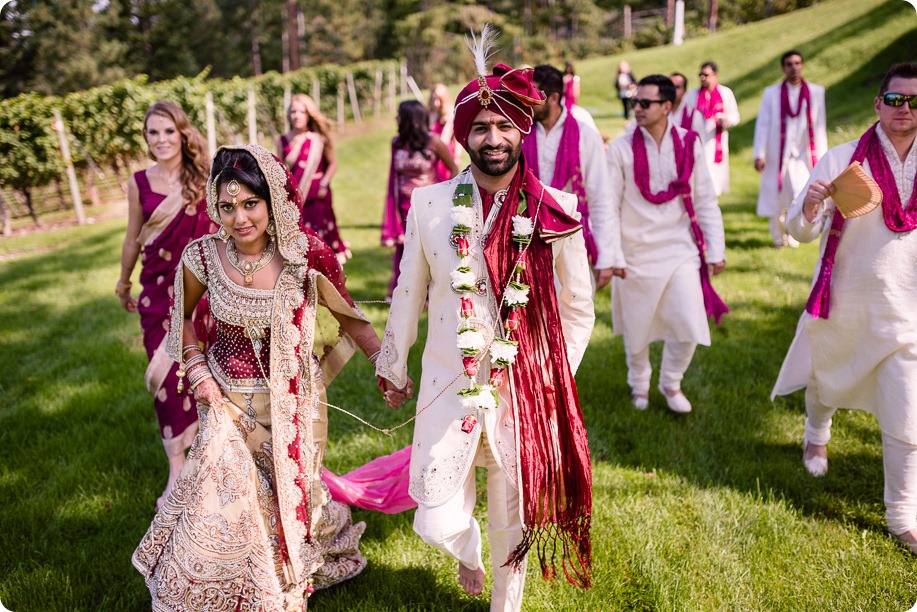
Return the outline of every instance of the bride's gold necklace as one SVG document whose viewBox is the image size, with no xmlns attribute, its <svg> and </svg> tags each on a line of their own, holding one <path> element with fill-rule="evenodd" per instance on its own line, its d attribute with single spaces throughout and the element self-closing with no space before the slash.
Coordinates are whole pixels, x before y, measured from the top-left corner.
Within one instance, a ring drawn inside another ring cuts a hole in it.
<svg viewBox="0 0 917 612">
<path fill-rule="evenodd" d="M 269 239 L 267 246 L 261 254 L 258 259 L 252 261 L 248 260 L 240 259 L 237 250 L 235 240 L 230 240 L 227 244 L 226 254 L 229 262 L 243 277 L 245 286 L 250 287 L 254 281 L 253 277 L 255 273 L 262 269 L 272 261 L 276 248 L 275 240 Z"/>
</svg>

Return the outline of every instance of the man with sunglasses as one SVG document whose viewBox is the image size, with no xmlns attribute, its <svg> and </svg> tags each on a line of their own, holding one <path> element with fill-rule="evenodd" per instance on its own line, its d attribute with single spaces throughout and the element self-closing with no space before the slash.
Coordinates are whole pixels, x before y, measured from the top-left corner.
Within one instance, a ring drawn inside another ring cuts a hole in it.
<svg viewBox="0 0 917 612">
<path fill-rule="evenodd" d="M 648 405 L 652 369 L 649 357 L 649 343 L 660 340 L 665 341 L 658 386 L 672 412 L 689 413 L 693 407 L 681 389 L 681 381 L 691 361 L 697 344 L 710 345 L 705 294 L 717 300 L 708 279 L 725 268 L 725 242 L 723 221 L 698 134 L 683 129 L 668 119 L 675 97 L 673 82 L 663 75 L 652 75 L 640 80 L 634 100 L 637 129 L 614 140 L 607 151 L 608 170 L 612 188 L 611 218 L 600 226 L 611 234 L 605 238 L 613 247 L 610 270 L 597 270 L 599 288 L 612 279 L 612 315 L 614 334 L 623 335 L 628 370 L 627 379 L 634 407 L 643 411 Z M 726 306 L 719 302 L 722 309 L 710 312 L 718 318 Z M 699 245 L 706 241 L 706 253 Z"/>
<path fill-rule="evenodd" d="M 686 94 L 684 104 L 701 112 L 704 118 L 704 130 L 700 134 L 707 160 L 707 165 L 718 196 L 729 192 L 729 153 L 728 130 L 738 124 L 741 118 L 733 91 L 718 82 L 718 68 L 715 62 L 709 61 L 702 64 L 699 73 L 700 87 L 692 90 Z"/>
<path fill-rule="evenodd" d="M 759 194 L 757 204 L 757 215 L 771 219 L 769 225 L 774 247 L 797 247 L 799 243 L 787 233 L 785 223 L 786 212 L 793 199 L 800 193 L 817 161 L 827 150 L 827 138 L 824 87 L 806 81 L 803 77 L 803 58 L 800 52 L 792 50 L 782 54 L 781 65 L 785 78 L 781 83 L 767 87 L 764 91 L 754 131 L 754 167 L 761 175 Z"/>
<path fill-rule="evenodd" d="M 873 106 L 879 120 L 859 139 L 830 149 L 817 164 L 804 191 L 792 202 L 787 219 L 788 232 L 803 243 L 823 235 L 813 288 L 771 396 L 806 388 L 806 418 L 803 442 L 803 465 L 814 476 L 823 476 L 828 470 L 827 449 L 833 415 L 839 407 L 864 410 L 876 416 L 882 437 L 885 486 L 886 523 L 891 534 L 917 555 L 917 309 L 917 209 L 917 145 L 917 63 L 893 65 L 883 80 Z M 882 191 L 882 204 L 865 214 L 844 219 L 836 209 L 834 180 L 856 160 Z"/>
</svg>

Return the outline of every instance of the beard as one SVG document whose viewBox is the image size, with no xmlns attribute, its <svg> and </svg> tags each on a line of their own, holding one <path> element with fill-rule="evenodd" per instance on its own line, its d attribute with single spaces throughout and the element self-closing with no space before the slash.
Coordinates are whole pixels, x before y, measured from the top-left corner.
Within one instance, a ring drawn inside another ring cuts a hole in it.
<svg viewBox="0 0 917 612">
<path fill-rule="evenodd" d="M 480 171 L 489 176 L 498 177 L 506 174 L 515 167 L 518 162 L 521 155 L 521 145 L 514 147 L 509 145 L 505 145 L 497 147 L 489 146 L 483 146 L 476 150 L 468 150 L 469 157 L 471 161 Z M 502 161 L 491 160 L 483 155 L 488 152 L 503 152 L 507 153 L 506 159 Z"/>
</svg>

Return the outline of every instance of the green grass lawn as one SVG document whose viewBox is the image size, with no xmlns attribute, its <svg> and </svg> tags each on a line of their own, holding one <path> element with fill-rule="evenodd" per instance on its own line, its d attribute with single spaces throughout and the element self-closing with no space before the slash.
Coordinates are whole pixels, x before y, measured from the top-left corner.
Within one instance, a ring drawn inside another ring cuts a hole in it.
<svg viewBox="0 0 917 612">
<path fill-rule="evenodd" d="M 682 48 L 660 48 L 626 54 L 637 75 L 678 70 L 692 76 L 705 58 L 719 61 L 721 80 L 735 90 L 744 122 L 733 131 L 733 192 L 721 200 L 727 231 L 727 270 L 715 283 L 733 312 L 713 331 L 713 347 L 699 349 L 683 385 L 696 410 L 685 418 L 669 413 L 655 389 L 646 413 L 629 407 L 622 342 L 611 335 L 608 294 L 596 296 L 598 322 L 577 379 L 590 438 L 594 470 L 594 587 L 588 591 L 543 582 L 532 568 L 526 589 L 525 610 L 907 610 L 917 599 L 914 559 L 892 543 L 885 533 L 880 436 L 872 416 L 846 411 L 837 415 L 830 451 L 831 471 L 823 480 L 810 478 L 800 464 L 804 408 L 801 394 L 772 403 L 767 399 L 807 294 L 817 246 L 773 251 L 765 221 L 753 216 L 758 177 L 751 168 L 751 136 L 762 89 L 780 78 L 777 62 L 782 52 L 793 47 L 805 53 L 808 79 L 826 85 L 831 145 L 856 136 L 872 121 L 872 96 L 889 63 L 911 59 L 917 44 L 914 10 L 902 1 L 833 0 L 802 11 L 688 42 Z M 141 379 L 146 363 L 137 318 L 122 311 L 113 293 L 126 219 L 117 217 L 86 226 L 1 240 L 0 259 L 0 446 L 0 599 L 10 611 L 149 610 L 149 594 L 129 558 L 152 518 L 155 499 L 164 487 L 166 467 L 151 402 Z M 362 549 L 370 564 L 361 576 L 312 598 L 317 610 L 487 610 L 487 599 L 466 597 L 456 582 L 454 563 L 422 543 L 411 530 L 412 512 L 391 516 L 357 510 L 354 518 L 368 522 Z M 340 170 L 333 185 L 342 232 L 356 254 L 346 268 L 351 292 L 358 301 L 382 298 L 390 275 L 390 259 L 377 243 L 393 123 L 386 122 L 339 143 Z M 388 438 L 334 412 L 326 466 L 340 473 L 410 443 L 409 427 Z M 329 390 L 329 400 L 385 427 L 402 422 L 411 410 L 389 411 L 379 399 L 370 365 L 358 357 L 351 362 Z M 623 126 L 610 88 L 619 56 L 580 62 L 585 106 L 593 110 L 603 132 L 614 136 Z M 364 307 L 381 332 L 388 311 L 380 304 Z M 419 347 L 411 353 L 412 375 L 419 377 Z"/>
</svg>

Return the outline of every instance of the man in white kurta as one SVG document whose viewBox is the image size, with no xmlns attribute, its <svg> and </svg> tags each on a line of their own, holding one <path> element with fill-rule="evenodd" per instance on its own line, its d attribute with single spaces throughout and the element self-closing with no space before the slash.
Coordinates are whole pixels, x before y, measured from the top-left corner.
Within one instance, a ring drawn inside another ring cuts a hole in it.
<svg viewBox="0 0 917 612">
<path fill-rule="evenodd" d="M 891 533 L 917 554 L 917 309 L 917 234 L 912 231 L 891 231 L 883 218 L 883 205 L 865 215 L 844 220 L 830 281 L 830 307 L 827 317 L 814 318 L 804 311 L 771 397 L 806 388 L 806 412 L 803 463 L 814 476 L 824 475 L 828 468 L 826 447 L 829 441 L 832 418 L 838 407 L 865 410 L 875 415 L 882 434 L 885 487 L 886 522 Z M 895 189 L 902 206 L 911 211 L 917 171 L 917 63 L 894 66 L 883 81 L 874 104 L 879 121 L 875 132 L 894 179 L 882 192 L 887 205 L 891 189 Z M 789 208 L 787 230 L 801 242 L 809 242 L 822 233 L 820 257 L 814 273 L 818 279 L 835 209 L 832 181 L 847 168 L 859 141 L 853 141 L 833 148 L 818 162 L 805 189 Z M 885 103 L 885 94 L 911 95 L 911 103 L 896 107 Z M 867 160 L 862 167 L 873 178 L 876 170 Z"/>
<path fill-rule="evenodd" d="M 705 121 L 703 115 L 694 107 L 688 105 L 685 100 L 687 91 L 688 78 L 683 74 L 676 72 L 669 75 L 670 79 L 673 83 L 676 93 L 675 101 L 673 105 L 673 109 L 669 116 L 669 120 L 682 128 L 694 131 L 701 137 L 703 143 L 703 137 L 707 135 L 705 128 Z"/>
<path fill-rule="evenodd" d="M 609 217 L 608 208 L 611 204 L 610 187 L 607 175 L 604 144 L 598 132 L 574 117 L 563 102 L 563 74 L 557 69 L 547 64 L 534 67 L 534 85 L 546 95 L 546 103 L 536 109 L 533 129 L 537 146 L 537 160 L 527 160 L 532 168 L 537 161 L 538 176 L 543 182 L 568 193 L 574 193 L 572 174 L 559 180 L 555 180 L 555 170 L 559 163 L 559 155 L 571 155 L 578 158 L 578 167 L 585 192 L 587 207 L 583 209 L 583 202 L 579 202 L 580 213 L 585 212 L 583 221 L 587 250 L 594 261 L 602 246 L 594 243 L 594 236 L 608 234 L 603 231 L 595 232 L 595 226 Z M 563 151 L 561 146 L 565 128 L 570 120 L 576 123 L 578 135 L 576 152 Z"/>
<path fill-rule="evenodd" d="M 647 408 L 652 370 L 649 359 L 649 344 L 658 340 L 665 341 L 659 387 L 671 410 L 689 413 L 691 406 L 681 389 L 681 381 L 692 359 L 697 344 L 710 345 L 710 336 L 699 273 L 700 258 L 682 196 L 660 205 L 654 205 L 645 199 L 636 185 L 631 132 L 611 142 L 607 155 L 614 207 L 610 227 L 618 229 L 610 239 L 617 247 L 610 258 L 599 263 L 611 269 L 597 270 L 601 287 L 613 274 L 612 297 L 613 333 L 623 336 L 633 405 L 639 409 Z M 661 74 L 641 79 L 636 97 L 635 118 L 646 144 L 651 192 L 665 191 L 677 175 L 671 128 L 668 118 L 674 96 L 673 83 Z M 725 239 L 722 218 L 700 143 L 694 142 L 695 165 L 689 181 L 697 220 L 705 238 L 710 271 L 717 275 L 725 266 Z M 682 140 L 687 131 L 675 127 Z M 648 102 L 648 108 L 641 108 L 642 101 Z"/>
<path fill-rule="evenodd" d="M 738 125 L 740 120 L 739 110 L 734 94 L 730 88 L 718 83 L 718 68 L 714 62 L 705 62 L 701 67 L 699 74 L 701 87 L 690 91 L 685 96 L 684 104 L 689 108 L 702 109 L 699 105 L 699 98 L 716 94 L 722 99 L 722 107 L 711 116 L 705 117 L 703 130 L 699 133 L 704 146 L 708 170 L 718 196 L 729 192 L 730 183 L 729 174 L 729 129 Z M 717 163 L 717 140 L 719 136 L 722 158 Z"/>
<path fill-rule="evenodd" d="M 380 384 L 388 394 L 407 385 L 407 360 L 426 301 L 428 308 L 427 342 L 424 351 L 411 458 L 409 494 L 419 504 L 413 527 L 425 542 L 459 560 L 459 579 L 465 591 L 473 595 L 482 592 L 484 575 L 481 530 L 472 513 L 476 502 L 474 465 L 487 468 L 488 527 L 494 584 L 490 610 L 520 611 L 526 570 L 503 566 L 523 538 L 518 406 L 510 384 L 501 385 L 496 408 L 471 410 L 456 393 L 469 383 L 463 372 L 462 354 L 456 347 L 457 330 L 472 327 L 489 339 L 506 335 L 493 294 L 483 249 L 501 205 L 496 184 L 508 183 L 518 170 L 522 134 L 519 124 L 528 132 L 532 119 L 492 112 L 505 102 L 506 93 L 490 93 L 496 101 L 474 116 L 470 127 L 463 127 L 465 109 L 475 104 L 473 82 L 460 94 L 456 109 L 456 137 L 469 153 L 472 165 L 452 180 L 414 191 L 406 225 L 405 252 L 377 367 Z M 575 372 L 582 358 L 594 323 L 591 277 L 581 230 L 551 243 L 562 333 L 555 341 L 565 343 L 570 369 Z M 473 218 L 470 223 L 468 264 L 479 291 L 460 294 L 473 300 L 474 317 L 464 319 L 452 280 L 460 260 L 449 238 L 454 226 L 450 214 L 458 184 L 470 184 Z M 575 196 L 546 188 L 568 215 L 577 217 Z M 488 356 L 483 355 L 474 382 L 486 384 L 491 368 Z"/>
<path fill-rule="evenodd" d="M 787 234 L 785 222 L 788 207 L 805 186 L 815 162 L 823 156 L 827 150 L 825 95 L 824 87 L 803 80 L 803 56 L 797 51 L 788 51 L 782 56 L 781 66 L 786 78 L 782 83 L 767 87 L 764 91 L 754 131 L 754 166 L 761 176 L 757 208 L 757 215 L 769 218 L 769 227 L 775 247 L 798 247 L 798 242 Z M 788 112 L 782 113 L 782 87 L 787 88 Z M 807 90 L 809 101 L 801 100 L 803 89 Z M 810 140 L 810 117 L 812 139 Z"/>
</svg>

